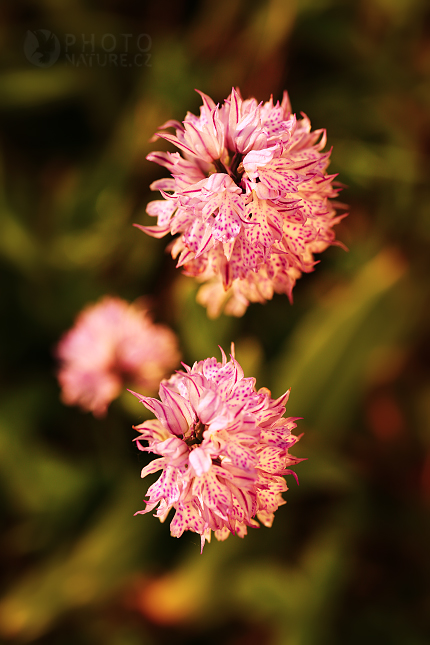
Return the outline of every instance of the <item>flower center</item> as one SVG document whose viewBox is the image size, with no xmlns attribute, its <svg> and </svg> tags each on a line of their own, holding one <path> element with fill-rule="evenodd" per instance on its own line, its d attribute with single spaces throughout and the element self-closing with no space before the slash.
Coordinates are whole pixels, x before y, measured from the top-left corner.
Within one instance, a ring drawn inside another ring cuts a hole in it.
<svg viewBox="0 0 430 645">
<path fill-rule="evenodd" d="M 230 164 L 224 165 L 219 158 L 213 161 L 216 171 L 220 173 L 227 173 L 236 184 L 236 185 L 243 189 L 242 182 L 242 176 L 244 172 L 243 164 L 242 163 L 243 155 L 237 152 L 232 155 Z"/>
<path fill-rule="evenodd" d="M 200 420 L 196 420 L 198 421 L 190 427 L 188 431 L 184 434 L 183 439 L 186 444 L 190 447 L 196 445 L 200 445 L 203 440 L 203 434 L 207 427 L 207 426 L 203 424 Z"/>
</svg>

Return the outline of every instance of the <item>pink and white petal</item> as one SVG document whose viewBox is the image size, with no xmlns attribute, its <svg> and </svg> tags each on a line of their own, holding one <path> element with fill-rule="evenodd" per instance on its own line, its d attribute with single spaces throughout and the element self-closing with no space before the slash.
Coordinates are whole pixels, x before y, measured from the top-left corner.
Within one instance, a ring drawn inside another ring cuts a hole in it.
<svg viewBox="0 0 430 645">
<path fill-rule="evenodd" d="M 230 484 L 222 483 L 216 473 L 211 469 L 204 473 L 200 480 L 195 480 L 193 487 L 193 493 L 199 496 L 202 500 L 205 506 L 216 511 L 222 518 L 226 518 L 225 512 L 231 504 L 232 499 L 231 496 Z"/>
<path fill-rule="evenodd" d="M 141 474 L 141 478 L 143 478 L 150 474 L 152 474 L 164 468 L 166 464 L 166 460 L 164 457 L 160 457 L 162 458 L 155 459 L 142 469 Z"/>
<path fill-rule="evenodd" d="M 156 201 L 149 202 L 147 206 L 146 211 L 149 215 L 157 217 L 157 225 L 163 229 L 169 222 L 172 215 L 177 208 L 177 203 L 173 201 L 169 200 L 154 200 Z"/>
<path fill-rule="evenodd" d="M 177 183 L 175 179 L 171 178 L 161 178 L 163 179 L 156 180 L 150 184 L 150 190 L 155 191 L 160 190 L 158 191 L 170 192 L 174 192 L 177 188 Z"/>
<path fill-rule="evenodd" d="M 193 503 L 189 503 L 187 504 L 180 504 L 177 506 L 175 515 L 170 525 L 171 535 L 174 537 L 180 537 L 186 529 L 201 534 L 205 530 L 204 522 L 195 504 Z"/>
<path fill-rule="evenodd" d="M 145 233 L 155 238 L 159 239 L 170 233 L 170 227 L 168 224 L 163 227 L 153 226 L 144 226 L 134 223 L 133 226 L 139 229 Z"/>
<path fill-rule="evenodd" d="M 257 467 L 269 473 L 277 474 L 284 469 L 284 460 L 282 457 L 282 455 L 276 447 L 267 446 L 258 454 L 259 458 L 258 462 Z"/>
<path fill-rule="evenodd" d="M 279 151 L 279 144 L 264 149 L 258 150 L 252 150 L 244 157 L 242 162 L 246 173 L 250 176 L 257 172 L 257 168 L 263 167 L 274 158 L 275 154 Z"/>
<path fill-rule="evenodd" d="M 259 513 L 264 511 L 270 514 L 277 510 L 277 509 L 281 503 L 279 502 L 285 503 L 285 501 L 280 498 L 279 492 L 271 490 L 259 490 L 257 495 L 257 499 L 259 506 Z"/>
<path fill-rule="evenodd" d="M 192 407 L 188 401 L 180 393 L 169 387 L 165 383 L 161 382 L 159 391 L 160 397 L 166 408 L 168 407 L 171 413 L 175 418 L 177 424 L 181 429 L 184 434 L 193 422 L 195 417 Z"/>
<path fill-rule="evenodd" d="M 180 496 L 180 491 L 176 479 L 177 475 L 176 468 L 171 466 L 167 466 L 157 481 L 148 488 L 147 495 L 150 499 L 150 502 L 163 499 L 170 505 L 171 505 L 177 502 Z"/>
<path fill-rule="evenodd" d="M 164 139 L 172 143 L 177 147 L 191 155 L 198 156 L 190 145 L 188 145 L 180 140 L 175 136 L 170 134 L 164 133 L 156 133 L 155 137 L 156 136 Z"/>
<path fill-rule="evenodd" d="M 189 462 L 195 473 L 197 477 L 200 477 L 209 471 L 210 467 L 211 469 L 212 461 L 209 453 L 201 447 L 197 447 L 189 453 Z"/>
<path fill-rule="evenodd" d="M 223 413 L 223 408 L 224 408 L 222 400 L 216 391 L 208 389 L 202 393 L 201 397 L 198 401 L 195 409 L 200 420 L 204 424 L 210 424 L 216 416 Z"/>
<path fill-rule="evenodd" d="M 141 433 L 142 436 L 135 439 L 138 441 L 144 439 L 150 441 L 162 441 L 170 436 L 166 429 L 162 425 L 159 420 L 155 419 L 150 419 L 137 426 L 133 426 L 133 430 L 134 429 Z"/>
<path fill-rule="evenodd" d="M 264 526 L 269 528 L 272 526 L 274 519 L 274 513 L 263 510 L 262 510 L 257 513 L 257 517 Z"/>
<path fill-rule="evenodd" d="M 258 458 L 254 450 L 242 446 L 238 443 L 232 441 L 227 444 L 225 448 L 225 452 L 230 458 L 233 465 L 244 470 L 250 470 L 254 471 L 254 468 L 258 462 Z"/>
<path fill-rule="evenodd" d="M 153 451 L 164 456 L 169 462 L 169 464 L 173 464 L 178 467 L 185 465 L 188 459 L 189 449 L 186 443 L 181 439 L 175 436 L 155 445 Z"/>
<path fill-rule="evenodd" d="M 148 409 L 152 411 L 157 417 L 165 428 L 176 435 L 183 434 L 186 426 L 185 417 L 173 414 L 168 406 L 153 398 L 144 396 L 134 392 L 131 390 L 127 390 L 130 392 Z"/>
<path fill-rule="evenodd" d="M 231 533 L 232 532 L 228 529 L 229 528 L 225 526 L 220 529 L 215 530 L 214 534 L 216 539 L 219 541 L 224 541 L 228 538 Z"/>
</svg>

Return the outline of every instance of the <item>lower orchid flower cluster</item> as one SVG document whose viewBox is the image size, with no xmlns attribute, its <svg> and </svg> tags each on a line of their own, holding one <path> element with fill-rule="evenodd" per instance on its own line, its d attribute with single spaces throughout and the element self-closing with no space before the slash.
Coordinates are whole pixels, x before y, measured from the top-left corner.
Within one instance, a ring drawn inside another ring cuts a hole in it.
<svg viewBox="0 0 430 645">
<path fill-rule="evenodd" d="M 214 357 L 198 362 L 191 367 L 184 365 L 185 369 L 160 384 L 160 401 L 132 392 L 157 418 L 143 423 L 135 428 L 141 434 L 136 440 L 140 450 L 161 455 L 142 469 L 142 477 L 162 470 L 160 478 L 148 488 L 146 508 L 138 513 L 146 513 L 156 509 L 155 515 L 163 522 L 172 508 L 176 511 L 170 525 L 172 537 L 180 537 L 186 529 L 201 534 L 201 548 L 210 540 L 212 530 L 218 540 L 225 540 L 230 533 L 243 537 L 247 532 L 247 527 L 260 527 L 255 517 L 265 526 L 271 526 L 278 507 L 285 503 L 281 494 L 288 489 L 284 475 L 295 473 L 288 468 L 302 460 L 289 454 L 289 449 L 301 438 L 292 434 L 297 418 L 283 418 L 289 391 L 275 401 L 267 388 L 255 390 L 255 378 L 245 378 L 242 368 L 235 359 L 233 346 L 229 362 L 223 351 L 221 364 Z"/>
</svg>

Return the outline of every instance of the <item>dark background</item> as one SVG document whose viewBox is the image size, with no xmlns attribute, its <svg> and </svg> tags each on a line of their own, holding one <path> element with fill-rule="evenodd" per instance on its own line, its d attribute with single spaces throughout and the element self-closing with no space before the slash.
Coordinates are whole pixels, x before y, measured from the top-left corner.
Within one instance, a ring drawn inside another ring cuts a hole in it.
<svg viewBox="0 0 430 645">
<path fill-rule="evenodd" d="M 0 437 L 0 637 L 4 643 L 137 645 L 180 644 L 345 645 L 426 645 L 430 638 L 429 542 L 430 480 L 429 267 L 430 261 L 429 162 L 430 140 L 430 13 L 425 0 L 178 1 L 74 0 L 3 1 L 0 7 L 0 118 L 2 150 L 0 176 L 1 354 Z M 177 540 L 151 515 L 134 517 L 149 484 L 138 477 L 145 458 L 136 452 L 131 425 L 144 419 L 142 406 L 125 392 L 102 421 L 60 404 L 52 349 L 82 307 L 109 292 L 130 300 L 147 295 L 156 321 L 169 324 L 177 332 L 186 362 L 219 355 L 218 343 L 227 350 L 233 339 L 243 368 L 277 396 L 292 385 L 288 414 L 303 417 L 298 430 L 305 433 L 295 453 L 309 459 L 297 466 L 300 488 L 289 478 L 288 504 L 279 509 L 272 529 L 251 530 L 247 538 L 207 545 L 200 557 L 197 535 L 190 533 Z M 151 197 L 148 185 L 165 171 L 145 160 L 146 153 L 169 145 L 148 143 L 152 134 L 167 118 L 183 119 L 187 110 L 198 112 L 197 88 L 221 102 L 234 86 L 262 101 L 288 88 L 294 112 L 306 112 L 315 128 L 327 127 L 329 146 L 333 146 L 331 169 L 347 187 L 341 198 L 350 205 L 350 216 L 336 228 L 349 253 L 335 246 L 323 253 L 315 272 L 298 280 L 293 307 L 283 295 L 264 305 L 252 304 L 242 319 L 207 320 L 205 310 L 195 303 L 196 284 L 176 271 L 162 240 L 150 239 L 131 225 L 150 222 L 144 207 Z M 61 49 L 46 45 L 48 66 L 35 66 L 27 33 L 41 28 L 55 34 Z M 105 56 L 115 38 L 114 58 Z"/>
</svg>

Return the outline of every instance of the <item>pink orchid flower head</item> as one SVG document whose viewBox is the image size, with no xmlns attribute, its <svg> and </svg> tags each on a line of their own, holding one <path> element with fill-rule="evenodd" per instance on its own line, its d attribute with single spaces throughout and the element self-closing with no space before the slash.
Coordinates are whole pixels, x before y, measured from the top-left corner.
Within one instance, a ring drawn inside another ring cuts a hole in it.
<svg viewBox="0 0 430 645">
<path fill-rule="evenodd" d="M 162 378 L 179 363 L 180 357 L 176 336 L 170 329 L 162 325 L 154 324 L 143 302 L 129 303 L 117 297 L 105 296 L 98 303 L 89 305 L 78 315 L 74 327 L 64 334 L 57 346 L 55 353 L 60 362 L 58 378 L 62 390 L 61 395 L 62 401 L 68 405 L 78 405 L 85 411 L 90 411 L 97 417 L 104 416 L 111 401 L 119 396 L 127 381 L 150 391 L 156 390 Z"/>
<path fill-rule="evenodd" d="M 336 244 L 333 228 L 345 215 L 336 215 L 336 209 L 344 206 L 332 200 L 337 197 L 340 188 L 334 181 L 336 175 L 327 174 L 330 152 L 322 152 L 326 144 L 326 132 L 322 129 L 312 131 L 310 122 L 306 114 L 299 119 L 292 113 L 288 96 L 285 91 L 282 101 L 259 103 L 254 98 L 243 100 L 238 89 L 234 89 L 221 107 L 200 91 L 203 103 L 198 116 L 188 113 L 182 123 L 173 120 L 165 123 L 156 135 L 175 145 L 181 152 L 152 152 L 146 158 L 167 168 L 172 177 L 153 182 L 151 189 L 160 191 L 163 199 L 149 202 L 146 213 L 158 219 L 155 226 L 134 225 L 150 235 L 160 238 L 170 233 L 176 237 L 171 247 L 171 253 L 186 275 L 194 276 L 203 284 L 196 299 L 207 308 L 209 317 L 217 317 L 223 309 L 228 315 L 242 316 L 250 302 L 265 302 L 273 297 L 274 292 L 287 294 L 291 301 L 293 286 L 303 272 L 311 272 L 315 266 L 314 254 L 324 251 L 329 245 Z M 165 131 L 174 128 L 175 134 Z"/>
<path fill-rule="evenodd" d="M 284 476 L 288 474 L 296 475 L 289 467 L 302 461 L 290 454 L 289 449 L 301 438 L 292 434 L 297 418 L 284 418 L 289 391 L 274 401 L 266 388 L 255 390 L 255 378 L 245 378 L 241 367 L 235 358 L 233 345 L 229 361 L 222 350 L 222 363 L 213 358 L 208 358 L 188 366 L 160 384 L 159 400 L 131 392 L 157 417 L 134 427 L 141 434 L 136 440 L 139 450 L 154 453 L 159 456 L 142 469 L 141 477 L 161 471 L 160 477 L 147 491 L 146 508 L 138 513 L 147 513 L 156 509 L 155 515 L 163 523 L 172 508 L 175 512 L 170 527 L 172 537 L 180 537 L 186 529 L 200 534 L 202 550 L 206 540 L 210 541 L 212 530 L 218 540 L 224 540 L 232 533 L 244 538 L 248 527 L 259 527 L 259 521 L 268 528 L 272 525 L 275 511 L 285 502 L 281 494 L 288 489 Z"/>
</svg>

